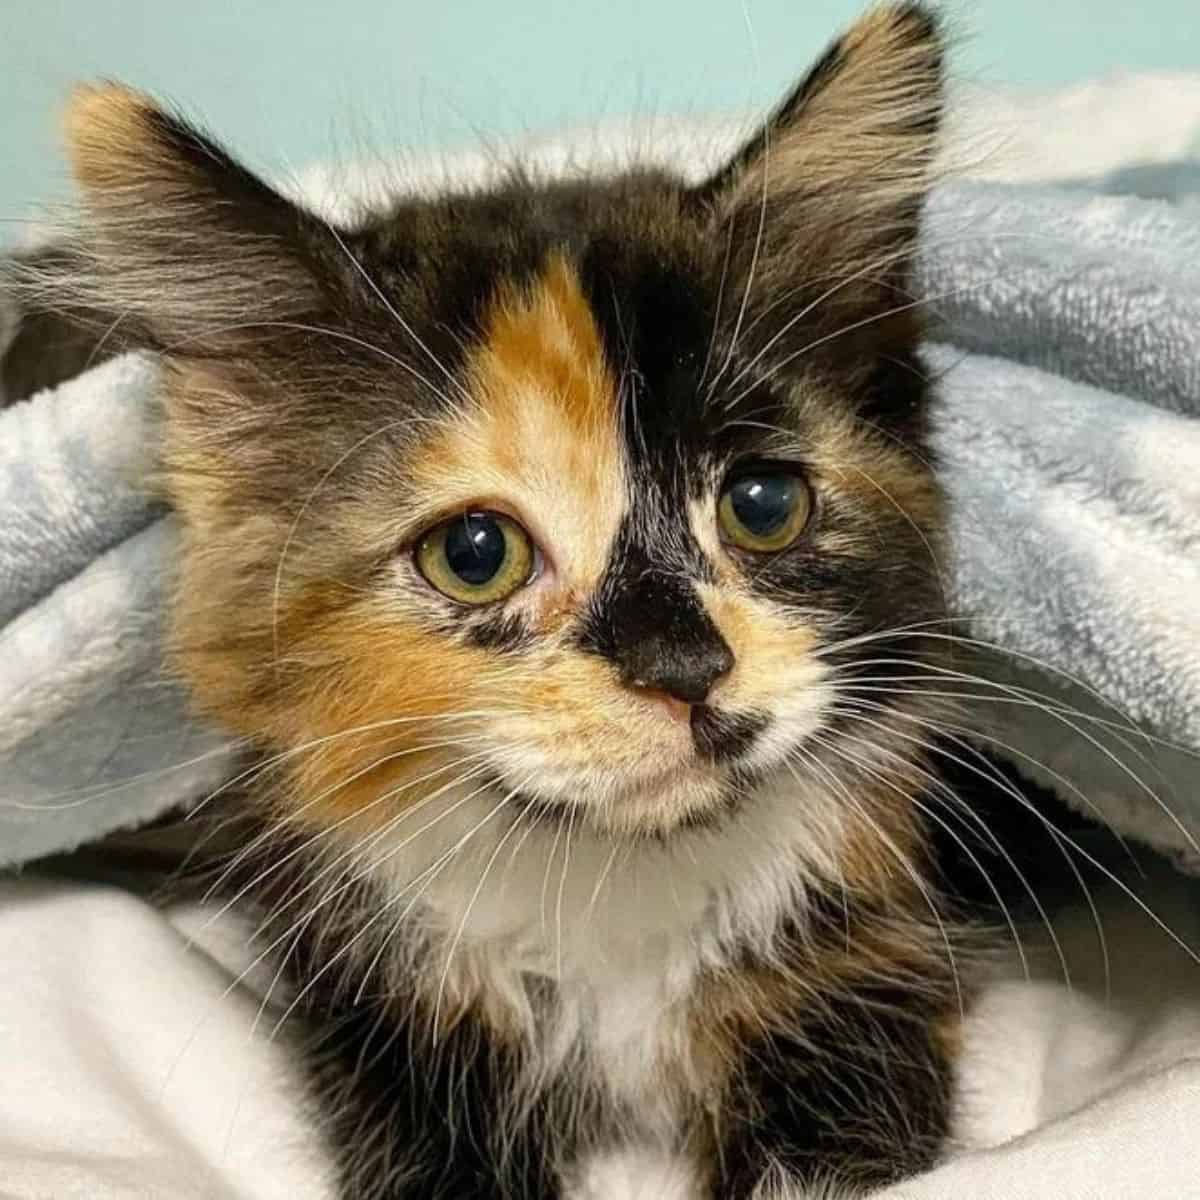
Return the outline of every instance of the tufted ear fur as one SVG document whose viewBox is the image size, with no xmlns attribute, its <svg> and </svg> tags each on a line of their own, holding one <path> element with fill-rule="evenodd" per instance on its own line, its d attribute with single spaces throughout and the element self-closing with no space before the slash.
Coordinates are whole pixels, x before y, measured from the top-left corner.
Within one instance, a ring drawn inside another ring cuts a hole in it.
<svg viewBox="0 0 1200 1200">
<path fill-rule="evenodd" d="M 351 327 L 358 311 L 351 295 L 358 270 L 350 239 L 270 187 L 197 128 L 138 92 L 115 83 L 77 88 L 66 115 L 67 143 L 82 205 L 75 223 L 50 250 L 13 264 L 29 334 L 46 335 L 48 324 L 70 333 L 66 366 L 80 367 L 124 348 L 159 352 L 169 370 L 165 398 L 169 421 L 163 464 L 172 494 L 199 528 L 215 504 L 262 512 L 290 494 L 298 470 L 353 433 L 348 407 L 378 392 L 377 353 L 353 354 L 371 339 Z"/>
<path fill-rule="evenodd" d="M 943 49 L 937 21 L 924 5 L 909 3 L 875 7 L 833 44 L 752 137 L 693 194 L 710 212 L 715 234 L 729 243 L 732 277 L 752 286 L 752 301 L 765 305 L 790 294 L 789 313 L 813 306 L 803 332 L 808 339 L 855 322 L 870 321 L 905 302 L 921 208 L 930 185 L 943 103 Z M 905 343 L 913 338 L 913 321 L 881 322 L 872 335 Z M 778 321 L 767 321 L 765 331 L 777 328 Z"/>
<path fill-rule="evenodd" d="M 234 328 L 252 314 L 264 324 L 312 311 L 319 299 L 318 257 L 329 232 L 319 221 L 278 194 L 192 125 L 157 106 L 149 97 L 119 84 L 102 84 L 77 88 L 66 114 L 66 134 L 73 171 L 82 195 L 83 213 L 67 257 L 61 257 L 51 283 L 79 309 L 119 314 L 117 340 L 156 349 L 183 347 L 186 353 L 222 353 L 247 341 L 247 328 Z"/>
<path fill-rule="evenodd" d="M 116 83 L 77 87 L 65 114 L 66 141 L 80 196 L 78 216 L 53 244 L 0 263 L 16 312 L 14 339 L 2 359 L 4 391 L 10 401 L 60 381 L 123 349 L 150 349 L 198 359 L 243 359 L 287 338 L 288 325 L 315 312 L 338 248 L 328 227 L 277 193 L 187 121 L 162 109 L 148 96 Z"/>
</svg>

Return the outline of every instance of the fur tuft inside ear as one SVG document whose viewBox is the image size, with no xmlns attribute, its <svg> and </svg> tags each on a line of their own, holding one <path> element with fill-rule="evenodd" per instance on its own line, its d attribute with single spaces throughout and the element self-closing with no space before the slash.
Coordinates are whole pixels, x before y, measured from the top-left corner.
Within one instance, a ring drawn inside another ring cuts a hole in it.
<svg viewBox="0 0 1200 1200">
<path fill-rule="evenodd" d="M 838 40 L 834 42 L 761 127 L 717 174 L 700 187 L 701 196 L 728 209 L 760 197 L 765 177 L 770 190 L 794 188 L 808 192 L 850 187 L 856 196 L 888 203 L 889 197 L 924 191 L 938 132 L 943 101 L 943 48 L 937 20 L 923 5 L 888 5 L 871 10 Z"/>
</svg>

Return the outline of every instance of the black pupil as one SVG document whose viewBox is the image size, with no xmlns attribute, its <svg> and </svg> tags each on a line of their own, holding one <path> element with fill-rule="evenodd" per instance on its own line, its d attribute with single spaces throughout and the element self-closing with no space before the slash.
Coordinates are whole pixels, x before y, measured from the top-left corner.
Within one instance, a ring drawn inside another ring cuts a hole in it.
<svg viewBox="0 0 1200 1200">
<path fill-rule="evenodd" d="M 779 531 L 789 519 L 795 506 L 796 481 L 785 474 L 746 476 L 736 481 L 730 489 L 730 498 L 733 511 L 744 528 L 756 536 L 767 537 Z"/>
<path fill-rule="evenodd" d="M 501 568 L 507 555 L 507 545 L 502 527 L 495 517 L 485 513 L 472 513 L 452 523 L 447 530 L 444 547 L 446 561 L 451 571 L 461 580 L 471 586 L 482 586 L 494 578 Z"/>
</svg>

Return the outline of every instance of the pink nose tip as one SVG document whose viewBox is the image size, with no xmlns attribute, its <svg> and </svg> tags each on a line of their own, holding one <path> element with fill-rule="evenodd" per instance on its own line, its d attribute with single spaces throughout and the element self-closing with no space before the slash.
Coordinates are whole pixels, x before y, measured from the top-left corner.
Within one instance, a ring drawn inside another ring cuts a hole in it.
<svg viewBox="0 0 1200 1200">
<path fill-rule="evenodd" d="M 645 698 L 652 701 L 657 705 L 668 715 L 684 724 L 690 724 L 692 705 L 660 689 L 651 687 L 640 687 L 636 690 Z"/>
</svg>

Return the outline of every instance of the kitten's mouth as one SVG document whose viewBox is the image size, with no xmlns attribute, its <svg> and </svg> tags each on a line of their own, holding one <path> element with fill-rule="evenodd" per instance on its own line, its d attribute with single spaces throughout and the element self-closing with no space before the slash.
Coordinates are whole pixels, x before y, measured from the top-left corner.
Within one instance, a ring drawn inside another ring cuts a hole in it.
<svg viewBox="0 0 1200 1200">
<path fill-rule="evenodd" d="M 733 812 L 761 774 L 745 761 L 770 721 L 759 714 L 725 713 L 697 704 L 689 715 L 693 752 L 666 766 L 649 759 L 643 769 L 610 772 L 584 771 L 528 783 L 514 791 L 499 777 L 495 782 L 510 799 L 549 818 L 571 818 L 584 812 L 592 822 L 611 831 L 632 834 L 663 834 L 680 827 L 708 823 L 718 814 Z"/>
</svg>

